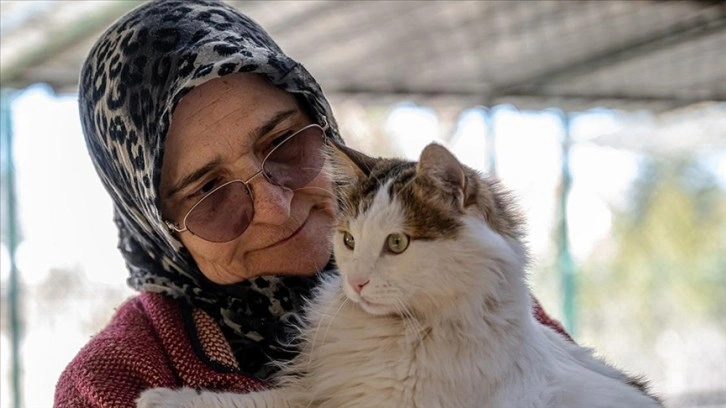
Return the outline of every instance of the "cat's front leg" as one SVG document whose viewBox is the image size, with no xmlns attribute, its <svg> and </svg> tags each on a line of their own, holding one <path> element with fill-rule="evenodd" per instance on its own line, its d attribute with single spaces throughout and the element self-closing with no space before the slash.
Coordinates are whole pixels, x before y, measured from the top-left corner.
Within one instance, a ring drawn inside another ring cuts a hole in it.
<svg viewBox="0 0 726 408">
<path fill-rule="evenodd" d="M 176 389 L 160 388 L 153 388 L 142 392 L 136 402 L 137 408 L 196 408 L 202 406 L 196 404 L 195 399 L 200 395 L 196 390 L 189 388 Z"/>
<path fill-rule="evenodd" d="M 185 388 L 174 390 L 166 388 L 155 388 L 143 392 L 137 400 L 137 408 L 292 408 L 282 390 L 276 389 L 243 394 L 224 392 L 199 391 L 189 388 Z"/>
</svg>

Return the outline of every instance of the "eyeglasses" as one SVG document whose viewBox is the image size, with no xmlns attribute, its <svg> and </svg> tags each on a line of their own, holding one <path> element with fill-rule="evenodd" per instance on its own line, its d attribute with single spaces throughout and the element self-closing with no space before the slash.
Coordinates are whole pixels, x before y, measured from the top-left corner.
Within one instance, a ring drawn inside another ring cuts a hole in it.
<svg viewBox="0 0 726 408">
<path fill-rule="evenodd" d="M 239 179 L 226 182 L 213 189 L 192 206 L 182 220 L 181 228 L 172 222 L 165 221 L 171 231 L 180 232 L 187 231 L 205 240 L 213 242 L 227 242 L 239 237 L 248 227 L 254 215 L 254 202 L 252 190 L 249 185 L 252 179 L 262 174 L 269 183 L 292 190 L 296 190 L 310 183 L 320 172 L 325 161 L 322 148 L 325 142 L 325 133 L 328 126 L 326 122 L 322 126 L 314 124 L 306 126 L 282 140 L 264 158 L 260 169 L 246 180 Z"/>
</svg>

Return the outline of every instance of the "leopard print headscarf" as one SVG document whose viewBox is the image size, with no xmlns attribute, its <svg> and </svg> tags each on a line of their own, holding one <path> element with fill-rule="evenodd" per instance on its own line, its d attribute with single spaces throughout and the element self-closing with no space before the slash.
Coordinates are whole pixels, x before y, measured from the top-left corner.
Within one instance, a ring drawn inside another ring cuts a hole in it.
<svg viewBox="0 0 726 408">
<path fill-rule="evenodd" d="M 204 278 L 189 253 L 168 230 L 161 217 L 158 192 L 165 139 L 174 108 L 182 97 L 193 88 L 213 78 L 236 72 L 250 72 L 262 75 L 283 90 L 295 94 L 319 124 L 325 116 L 330 126 L 327 136 L 338 139 L 337 127 L 330 108 L 318 84 L 302 65 L 287 57 L 259 25 L 224 3 L 204 0 L 164 0 L 149 2 L 129 12 L 106 30 L 92 48 L 82 68 L 79 92 L 79 106 L 83 130 L 90 154 L 97 171 L 115 206 L 115 221 L 119 230 L 119 246 L 130 273 L 128 284 L 137 290 L 163 293 L 186 301 L 189 306 L 201 308 L 218 320 L 244 371 L 265 379 L 271 372 L 266 364 L 269 360 L 290 358 L 283 345 L 286 319 L 301 308 L 302 296 L 307 295 L 316 278 L 301 278 L 266 276 L 227 286 L 216 285 Z"/>
</svg>

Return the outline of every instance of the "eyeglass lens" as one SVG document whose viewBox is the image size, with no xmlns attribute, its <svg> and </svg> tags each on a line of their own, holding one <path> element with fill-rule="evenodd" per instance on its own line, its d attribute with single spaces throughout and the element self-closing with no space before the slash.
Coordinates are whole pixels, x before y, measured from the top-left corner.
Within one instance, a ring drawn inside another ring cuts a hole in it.
<svg viewBox="0 0 726 408">
<path fill-rule="evenodd" d="M 202 199 L 189 213 L 186 218 L 186 227 L 194 234 L 206 240 L 214 242 L 226 242 L 238 237 L 249 225 L 254 215 L 253 199 L 249 186 L 239 179 L 220 187 Z M 262 166 L 264 177 L 271 183 L 293 190 L 301 188 L 313 180 L 320 172 L 325 160 L 322 151 L 324 139 L 322 129 L 317 126 L 311 126 L 290 137 L 277 146 L 265 159 Z"/>
</svg>

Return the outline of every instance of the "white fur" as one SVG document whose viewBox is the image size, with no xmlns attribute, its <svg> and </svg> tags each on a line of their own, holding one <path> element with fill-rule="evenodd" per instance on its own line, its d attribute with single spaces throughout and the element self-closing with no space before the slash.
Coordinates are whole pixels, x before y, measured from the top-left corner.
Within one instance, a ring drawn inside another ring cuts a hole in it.
<svg viewBox="0 0 726 408">
<path fill-rule="evenodd" d="M 308 324 L 302 330 L 304 350 L 284 371 L 302 376 L 282 378 L 279 389 L 245 395 L 163 390 L 146 391 L 139 400 L 139 407 L 261 407 L 380 408 L 391 407 L 510 408 L 559 407 L 563 408 L 658 407 L 657 402 L 626 383 L 625 375 L 594 358 L 589 351 L 576 345 L 534 319 L 524 272 L 527 251 L 516 241 L 497 234 L 476 214 L 464 215 L 464 227 L 455 240 L 413 241 L 405 252 L 395 255 L 384 251 L 385 238 L 391 233 L 403 231 L 403 211 L 395 200 L 392 204 L 383 187 L 367 212 L 349 224 L 349 228 L 356 241 L 355 251 L 345 247 L 340 233 L 335 238 L 335 257 L 342 274 L 324 282 L 309 307 Z M 346 283 L 347 279 L 370 281 L 359 294 Z"/>
</svg>

